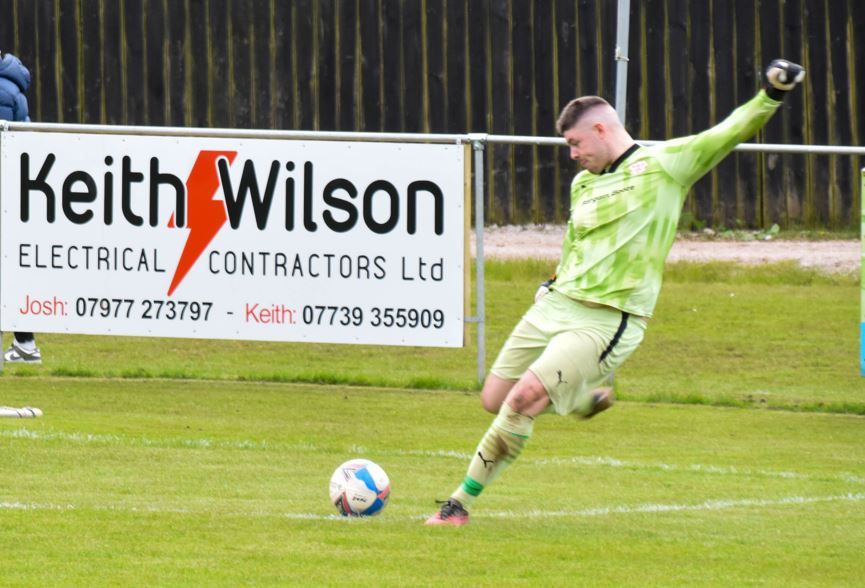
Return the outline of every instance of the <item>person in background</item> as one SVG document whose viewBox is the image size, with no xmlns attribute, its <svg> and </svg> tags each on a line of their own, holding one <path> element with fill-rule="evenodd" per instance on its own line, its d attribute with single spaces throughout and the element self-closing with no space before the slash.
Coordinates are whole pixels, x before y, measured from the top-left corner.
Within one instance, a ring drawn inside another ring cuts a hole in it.
<svg viewBox="0 0 865 588">
<path fill-rule="evenodd" d="M 0 52 L 0 120 L 20 122 L 30 122 L 28 103 L 26 94 L 30 86 L 31 79 L 29 70 L 25 67 L 18 57 L 12 54 Z M 34 334 L 27 332 L 15 332 L 13 342 L 4 355 L 4 361 L 12 363 L 30 363 L 37 364 L 41 363 L 41 353 L 36 344 Z"/>
</svg>

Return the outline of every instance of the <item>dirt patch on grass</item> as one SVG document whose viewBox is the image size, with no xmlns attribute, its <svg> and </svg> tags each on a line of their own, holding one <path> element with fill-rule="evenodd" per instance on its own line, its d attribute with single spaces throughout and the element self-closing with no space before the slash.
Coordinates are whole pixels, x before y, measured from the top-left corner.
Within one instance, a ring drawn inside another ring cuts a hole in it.
<svg viewBox="0 0 865 588">
<path fill-rule="evenodd" d="M 814 268 L 829 272 L 850 273 L 860 271 L 861 247 L 859 240 L 823 240 L 817 241 L 776 239 L 766 240 L 737 240 L 718 238 L 711 239 L 682 236 L 675 241 L 668 258 L 670 262 L 689 260 L 696 261 L 720 260 L 748 264 L 758 264 L 785 261 L 797 261 L 802 267 Z M 483 243 L 485 258 L 536 258 L 558 260 L 565 229 L 564 225 L 494 226 L 486 229 Z M 476 255 L 475 235 L 472 230 L 471 239 L 472 256 Z"/>
</svg>

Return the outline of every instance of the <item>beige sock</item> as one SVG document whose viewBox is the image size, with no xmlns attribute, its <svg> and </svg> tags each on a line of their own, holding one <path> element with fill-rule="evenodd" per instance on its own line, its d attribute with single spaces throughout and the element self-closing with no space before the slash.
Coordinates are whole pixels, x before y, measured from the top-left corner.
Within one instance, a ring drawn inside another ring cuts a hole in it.
<svg viewBox="0 0 865 588">
<path fill-rule="evenodd" d="M 506 403 L 502 403 L 501 409 L 479 444 L 469 466 L 464 480 L 451 496 L 467 508 L 480 493 L 512 462 L 518 457 L 532 433 L 534 419 L 516 412 Z"/>
</svg>

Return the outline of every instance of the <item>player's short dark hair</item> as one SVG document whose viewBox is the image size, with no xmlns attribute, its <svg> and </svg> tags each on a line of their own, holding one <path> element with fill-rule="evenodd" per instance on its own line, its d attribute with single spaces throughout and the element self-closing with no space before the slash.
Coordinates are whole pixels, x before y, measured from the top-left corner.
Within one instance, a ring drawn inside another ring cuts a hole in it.
<svg viewBox="0 0 865 588">
<path fill-rule="evenodd" d="M 598 96 L 589 95 L 571 100 L 562 110 L 556 122 L 556 130 L 561 136 L 568 130 L 577 124 L 584 114 L 593 107 L 602 105 L 611 106 L 606 100 Z"/>
</svg>

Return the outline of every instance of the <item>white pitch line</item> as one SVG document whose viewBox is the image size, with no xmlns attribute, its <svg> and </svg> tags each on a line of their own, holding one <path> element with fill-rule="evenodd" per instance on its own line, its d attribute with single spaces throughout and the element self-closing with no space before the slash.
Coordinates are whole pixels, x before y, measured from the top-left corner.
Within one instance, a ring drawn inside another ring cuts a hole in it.
<svg viewBox="0 0 865 588">
<path fill-rule="evenodd" d="M 658 514 L 674 512 L 712 511 L 740 508 L 805 505 L 834 502 L 860 502 L 865 500 L 865 493 L 848 493 L 839 495 L 817 496 L 788 496 L 775 499 L 750 498 L 709 500 L 691 504 L 672 504 L 656 503 L 600 507 L 577 510 L 541 510 L 477 512 L 473 518 L 507 518 L 512 519 L 579 518 L 639 514 Z M 274 513 L 258 511 L 238 512 L 198 511 L 180 508 L 141 507 L 118 505 L 109 505 L 81 507 L 69 504 L 24 503 L 17 502 L 0 502 L 0 510 L 45 511 L 60 511 L 89 510 L 123 512 L 142 512 L 160 514 L 239 516 L 247 518 L 258 517 L 273 517 L 294 520 L 335 521 L 353 521 L 364 520 L 342 517 L 336 514 L 328 515 L 313 513 Z M 393 517 L 385 515 L 375 519 L 396 522 L 422 520 L 430 514 Z"/>
<path fill-rule="evenodd" d="M 133 437 L 108 434 L 100 434 L 54 431 L 44 431 L 21 428 L 20 429 L 0 431 L 0 437 L 15 439 L 25 439 L 43 441 L 59 441 L 83 444 L 104 445 L 120 445 L 134 447 L 180 448 L 199 449 L 238 449 L 259 450 L 270 449 L 275 447 L 265 441 L 241 440 L 220 440 L 204 438 L 176 438 L 152 439 L 145 437 Z M 304 444 L 298 444 L 284 447 L 293 448 L 319 449 L 315 446 Z"/>
<path fill-rule="evenodd" d="M 691 511 L 712 511 L 739 508 L 796 505 L 803 505 L 827 502 L 859 502 L 865 500 L 865 493 L 847 493 L 849 494 L 810 497 L 802 496 L 789 496 L 776 499 L 754 499 L 710 500 L 693 504 L 646 504 L 631 506 L 600 507 L 573 511 L 564 510 L 515 512 L 511 511 L 487 513 L 480 515 L 487 517 L 547 518 L 566 517 L 590 517 L 625 514 L 657 513 Z"/>
<path fill-rule="evenodd" d="M 0 509 L 11 510 L 22 510 L 26 511 L 31 510 L 73 510 L 76 508 L 72 505 L 41 504 L 37 503 L 24 503 L 15 501 L 17 502 L 0 502 Z"/>
<path fill-rule="evenodd" d="M 0 430 L 0 438 L 23 439 L 42 441 L 59 441 L 85 444 L 139 447 L 174 448 L 203 450 L 212 449 L 246 450 L 335 451 L 336 447 L 326 447 L 310 443 L 286 444 L 243 439 L 233 440 L 202 438 L 168 438 L 156 439 L 113 435 L 55 431 L 20 429 Z M 839 480 L 847 483 L 865 485 L 865 478 L 848 473 L 814 475 L 788 471 L 762 470 L 702 464 L 677 465 L 660 462 L 642 462 L 622 460 L 606 456 L 574 456 L 565 458 L 522 459 L 521 463 L 538 466 L 553 465 L 559 467 L 568 465 L 699 473 L 724 476 L 763 477 L 803 480 Z M 449 450 L 371 450 L 361 445 L 351 445 L 345 450 L 347 454 L 361 456 L 406 456 L 455 459 L 468 462 L 473 454 Z"/>
<path fill-rule="evenodd" d="M 661 463 L 627 461 L 603 456 L 576 456 L 567 458 L 550 458 L 526 461 L 536 465 L 555 465 L 604 466 L 627 469 L 648 469 L 673 472 L 691 472 L 718 475 L 776 477 L 776 478 L 806 480 L 812 479 L 835 479 L 850 483 L 865 484 L 865 478 L 845 473 L 817 476 L 788 471 L 767 470 L 700 464 L 690 464 L 680 465 Z"/>
</svg>

